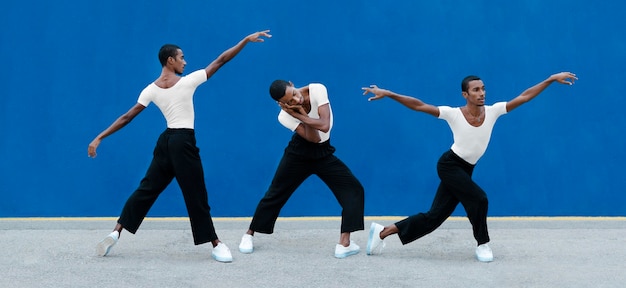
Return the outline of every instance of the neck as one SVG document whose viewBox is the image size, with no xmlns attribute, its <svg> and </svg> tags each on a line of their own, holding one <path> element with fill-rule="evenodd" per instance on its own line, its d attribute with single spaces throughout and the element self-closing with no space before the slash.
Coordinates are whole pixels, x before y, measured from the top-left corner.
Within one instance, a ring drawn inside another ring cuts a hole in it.
<svg viewBox="0 0 626 288">
<path fill-rule="evenodd" d="M 483 106 L 470 105 L 466 105 L 465 107 L 467 111 L 471 113 L 471 114 L 478 115 L 483 112 Z"/>
<path fill-rule="evenodd" d="M 175 73 L 172 69 L 168 69 L 167 67 L 164 67 L 161 74 L 158 79 L 154 82 L 158 87 L 166 89 L 171 87 L 175 85 L 176 83 L 180 78 L 180 76 Z"/>
<path fill-rule="evenodd" d="M 482 115 L 484 110 L 483 108 L 485 107 L 481 106 L 471 105 L 467 105 L 464 107 L 468 114 L 473 117 L 479 119 Z"/>
<path fill-rule="evenodd" d="M 170 78 L 178 76 L 173 69 L 171 69 L 167 67 L 163 67 L 160 77 L 161 78 Z"/>
</svg>

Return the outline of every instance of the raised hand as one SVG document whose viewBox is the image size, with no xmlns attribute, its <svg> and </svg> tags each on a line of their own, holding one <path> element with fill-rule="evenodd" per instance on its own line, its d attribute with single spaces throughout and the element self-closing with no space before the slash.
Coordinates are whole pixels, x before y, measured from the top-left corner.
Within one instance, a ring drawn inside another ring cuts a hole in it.
<svg viewBox="0 0 626 288">
<path fill-rule="evenodd" d="M 257 32 L 249 35 L 245 38 L 250 42 L 264 42 L 264 39 L 260 37 L 262 36 L 267 38 L 271 38 L 273 36 L 269 34 L 270 30 L 265 30 L 263 31 Z"/>
<path fill-rule="evenodd" d="M 568 72 L 563 72 L 552 75 L 550 78 L 555 81 L 562 84 L 573 85 L 576 80 L 578 80 L 578 79 L 574 73 Z"/>
<path fill-rule="evenodd" d="M 366 94 L 371 93 L 375 96 L 368 98 L 368 101 L 377 100 L 384 98 L 389 92 L 388 90 L 378 88 L 378 86 L 376 85 L 370 85 L 370 87 L 363 87 L 362 90 L 364 90 L 363 96 L 364 95 L 368 95 Z"/>
</svg>

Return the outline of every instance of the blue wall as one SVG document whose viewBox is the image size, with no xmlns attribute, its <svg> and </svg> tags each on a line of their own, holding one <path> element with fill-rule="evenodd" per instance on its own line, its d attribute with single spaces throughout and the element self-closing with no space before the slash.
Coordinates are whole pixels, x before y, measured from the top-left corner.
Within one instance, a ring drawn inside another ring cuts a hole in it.
<svg viewBox="0 0 626 288">
<path fill-rule="evenodd" d="M 129 125 L 102 142 L 96 159 L 87 158 L 87 144 L 102 130 L 136 103 L 139 92 L 160 74 L 157 49 L 166 42 L 182 46 L 188 62 L 186 73 L 203 67 L 250 32 L 270 28 L 274 37 L 262 44 L 253 43 L 197 90 L 195 100 L 198 144 L 204 162 L 209 198 L 215 216 L 250 216 L 265 191 L 291 134 L 275 120 L 279 110 L 266 93 L 269 83 L 277 77 L 293 81 L 297 86 L 319 81 L 327 85 L 336 119 L 331 139 L 339 157 L 347 163 L 366 188 L 366 215 L 407 215 L 428 209 L 438 183 L 435 167 L 439 155 L 451 146 L 452 137 L 445 121 L 411 111 L 388 99 L 368 103 L 359 88 L 373 83 L 420 98 L 434 105 L 463 106 L 459 81 L 468 74 L 479 74 L 486 82 L 489 103 L 509 100 L 530 86 L 559 71 L 574 71 L 581 79 L 575 86 L 553 85 L 535 99 L 498 121 L 489 149 L 475 170 L 475 179 L 490 196 L 490 215 L 626 215 L 625 181 L 620 168 L 625 158 L 625 95 L 626 37 L 623 16 L 626 4 L 618 0 L 596 2 L 577 0 L 500 2 L 496 1 L 243 1 L 105 1 L 8 1 L 0 13 L 3 92 L 0 98 L 0 216 L 117 216 L 129 194 L 136 188 L 149 163 L 153 146 L 166 122 L 153 104 Z M 284 216 L 315 215 L 339 215 L 339 207 L 329 190 L 314 176 L 303 184 L 280 214 Z M 186 211 L 178 187 L 173 183 L 152 208 L 150 216 L 186 216 Z M 465 215 L 460 207 L 455 215 Z"/>
</svg>

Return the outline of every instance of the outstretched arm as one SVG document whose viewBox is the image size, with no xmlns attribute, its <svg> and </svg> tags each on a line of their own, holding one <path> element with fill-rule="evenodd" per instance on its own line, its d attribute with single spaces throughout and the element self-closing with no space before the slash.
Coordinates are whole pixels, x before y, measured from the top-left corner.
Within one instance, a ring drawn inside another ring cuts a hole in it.
<svg viewBox="0 0 626 288">
<path fill-rule="evenodd" d="M 88 156 L 94 158 L 97 156 L 96 150 L 100 143 L 103 139 L 119 130 L 125 126 L 129 123 L 141 112 L 145 109 L 145 106 L 137 103 L 127 112 L 114 121 L 108 128 L 103 131 L 89 144 L 88 149 Z"/>
<path fill-rule="evenodd" d="M 363 95 L 371 93 L 375 96 L 368 98 L 368 101 L 377 100 L 387 97 L 392 99 L 400 103 L 408 108 L 419 112 L 423 112 L 431 115 L 435 117 L 439 117 L 439 109 L 435 106 L 425 103 L 419 99 L 408 96 L 398 94 L 392 91 L 384 89 L 379 88 L 375 85 L 370 85 L 370 87 L 363 87 L 364 92 Z"/>
<path fill-rule="evenodd" d="M 506 108 L 507 112 L 509 112 L 523 104 L 531 100 L 541 93 L 542 91 L 555 81 L 562 84 L 573 85 L 576 80 L 578 80 L 575 74 L 568 72 L 563 72 L 554 74 L 545 80 L 527 89 L 521 94 L 507 103 Z"/>
<path fill-rule="evenodd" d="M 261 36 L 269 38 L 272 36 L 269 33 L 270 30 L 266 30 L 254 33 L 247 36 L 234 46 L 225 51 L 206 67 L 205 70 L 207 75 L 207 79 L 211 77 L 216 71 L 233 58 L 245 47 L 248 42 L 264 42 L 264 40 Z"/>
</svg>

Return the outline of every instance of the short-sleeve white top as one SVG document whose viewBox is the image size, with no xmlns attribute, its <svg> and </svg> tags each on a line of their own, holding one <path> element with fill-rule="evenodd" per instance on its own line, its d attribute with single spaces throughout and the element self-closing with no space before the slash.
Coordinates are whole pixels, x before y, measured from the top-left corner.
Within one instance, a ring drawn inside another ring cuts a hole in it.
<svg viewBox="0 0 626 288">
<path fill-rule="evenodd" d="M 146 107 L 152 102 L 156 104 L 166 119 L 168 128 L 185 128 L 194 129 L 194 115 L 193 96 L 196 88 L 207 80 L 206 71 L 203 69 L 191 73 L 183 77 L 173 86 L 166 89 L 158 87 L 155 83 L 149 84 L 140 94 L 137 102 Z"/>
<path fill-rule="evenodd" d="M 452 108 L 448 106 L 439 106 L 439 119 L 446 120 L 453 133 L 453 142 L 451 150 L 460 157 L 471 164 L 476 164 L 480 158 L 485 152 L 489 143 L 493 128 L 497 119 L 502 115 L 507 113 L 506 108 L 506 102 L 498 102 L 491 106 L 485 105 L 485 118 L 481 126 L 476 127 L 469 124 L 463 115 L 460 107 Z"/>
</svg>

